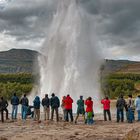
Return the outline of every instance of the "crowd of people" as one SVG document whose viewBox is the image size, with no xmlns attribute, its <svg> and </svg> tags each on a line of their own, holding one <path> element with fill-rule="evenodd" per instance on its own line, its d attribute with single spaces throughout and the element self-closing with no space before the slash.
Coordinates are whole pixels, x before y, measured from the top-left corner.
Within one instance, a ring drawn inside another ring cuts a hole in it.
<svg viewBox="0 0 140 140">
<path fill-rule="evenodd" d="M 64 96 L 63 97 L 60 105 L 60 101 L 59 98 L 53 93 L 51 94 L 51 98 L 49 98 L 48 94 L 45 94 L 45 96 L 41 101 L 39 96 L 36 96 L 34 100 L 33 101 L 33 105 L 29 105 L 29 101 L 25 93 L 24 95 L 20 100 L 16 94 L 15 92 L 12 98 L 11 97 L 11 101 L 12 109 L 11 118 L 13 121 L 17 119 L 18 109 L 19 104 L 21 104 L 21 117 L 24 123 L 29 115 L 33 120 L 40 122 L 40 112 L 41 104 L 43 108 L 44 120 L 50 120 L 52 121 L 54 117 L 54 111 L 56 115 L 56 122 L 60 121 L 59 112 L 59 108 L 61 107 L 63 111 L 63 120 L 67 122 L 71 121 L 75 123 L 76 124 L 80 115 L 83 117 L 83 122 L 86 124 L 93 124 L 94 120 L 93 101 L 91 97 L 88 97 L 85 101 L 81 95 L 80 97 L 77 101 L 77 111 L 75 119 L 74 120 L 73 111 L 73 100 L 71 96 L 70 95 Z M 133 123 L 135 119 L 135 111 L 138 114 L 137 121 L 140 121 L 140 95 L 134 100 L 132 97 L 132 95 L 128 95 L 128 99 L 126 100 L 124 99 L 122 95 L 120 95 L 116 102 L 116 121 L 119 122 L 124 122 L 124 114 L 126 114 L 126 118 L 128 122 L 129 123 Z M 104 121 L 108 121 L 107 120 L 111 121 L 111 115 L 110 106 L 111 100 L 106 96 L 105 98 L 100 101 L 103 106 Z M 6 116 L 6 120 L 10 119 L 9 118 L 8 114 L 9 115 L 7 107 L 8 107 L 8 103 L 7 100 L 2 97 L 1 96 L 0 101 L 1 122 L 4 122 L 4 116 Z M 3 115 L 5 111 L 6 115 Z M 123 112 L 125 111 L 126 113 Z"/>
</svg>

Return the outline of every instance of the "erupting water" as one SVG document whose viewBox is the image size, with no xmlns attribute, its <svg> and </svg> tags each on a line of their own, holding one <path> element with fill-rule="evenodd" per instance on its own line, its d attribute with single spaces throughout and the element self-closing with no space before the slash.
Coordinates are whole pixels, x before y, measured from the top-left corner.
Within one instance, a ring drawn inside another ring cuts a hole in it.
<svg viewBox="0 0 140 140">
<path fill-rule="evenodd" d="M 44 56 L 39 57 L 41 79 L 40 80 L 40 89 L 41 97 L 43 97 L 45 93 L 51 94 L 53 91 L 61 99 L 63 95 L 70 94 L 74 100 L 74 103 L 78 99 L 80 95 L 84 95 L 84 99 L 91 95 L 95 104 L 100 97 L 100 88 L 98 73 L 99 75 L 99 68 L 101 63 L 101 59 L 98 54 L 98 49 L 96 43 L 96 31 L 92 36 L 90 30 L 91 24 L 88 19 L 87 14 L 76 0 L 59 0 L 57 11 L 54 16 L 51 24 L 49 28 L 49 32 L 46 40 L 41 50 L 41 51 Z M 100 108 L 96 106 L 96 112 Z M 92 23 L 92 28 L 94 28 L 94 23 Z"/>
</svg>

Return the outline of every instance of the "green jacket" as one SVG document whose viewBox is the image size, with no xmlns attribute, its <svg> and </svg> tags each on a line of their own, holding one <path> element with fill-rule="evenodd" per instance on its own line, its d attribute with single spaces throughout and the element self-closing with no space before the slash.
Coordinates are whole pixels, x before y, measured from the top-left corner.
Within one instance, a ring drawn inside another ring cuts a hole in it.
<svg viewBox="0 0 140 140">
<path fill-rule="evenodd" d="M 80 114 L 84 114 L 85 113 L 84 104 L 84 100 L 79 99 L 77 102 L 78 107 L 77 108 L 77 113 Z"/>
</svg>

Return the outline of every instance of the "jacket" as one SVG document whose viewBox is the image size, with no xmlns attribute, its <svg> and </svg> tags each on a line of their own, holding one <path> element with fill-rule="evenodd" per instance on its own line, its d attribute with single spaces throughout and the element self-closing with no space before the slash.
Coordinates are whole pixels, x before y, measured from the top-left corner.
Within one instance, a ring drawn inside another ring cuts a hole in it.
<svg viewBox="0 0 140 140">
<path fill-rule="evenodd" d="M 86 108 L 86 112 L 93 112 L 93 101 L 89 100 L 86 100 L 85 102 Z"/>
<path fill-rule="evenodd" d="M 37 96 L 36 96 L 33 102 L 33 105 L 35 109 L 40 109 L 40 98 Z"/>
<path fill-rule="evenodd" d="M 64 108 L 67 110 L 73 109 L 72 108 L 73 99 L 69 96 L 68 95 L 64 101 Z"/>
<path fill-rule="evenodd" d="M 60 101 L 58 97 L 56 96 L 55 96 L 51 98 L 50 101 L 51 108 L 59 108 L 60 106 Z"/>
<path fill-rule="evenodd" d="M 20 105 L 27 106 L 28 106 L 29 102 L 28 98 L 27 97 L 23 97 L 20 102 L 22 104 Z"/>
<path fill-rule="evenodd" d="M 116 108 L 122 110 L 127 107 L 126 101 L 122 98 L 120 98 L 117 100 L 116 107 Z"/>
<path fill-rule="evenodd" d="M 80 99 L 77 101 L 78 108 L 77 106 L 77 114 L 84 114 L 85 113 L 84 104 L 84 100 Z"/>
<path fill-rule="evenodd" d="M 49 98 L 46 97 L 42 99 L 42 105 L 48 107 L 50 106 L 50 102 Z"/>
<path fill-rule="evenodd" d="M 11 100 L 11 104 L 14 105 L 19 105 L 19 98 L 17 96 L 13 96 Z"/>
<path fill-rule="evenodd" d="M 110 108 L 110 100 L 108 99 L 109 100 L 105 99 L 102 99 L 101 102 L 102 105 L 103 103 L 103 109 L 105 110 L 109 110 Z"/>
<path fill-rule="evenodd" d="M 139 111 L 140 109 L 140 98 L 138 96 L 135 101 L 135 106 L 137 111 Z"/>
<path fill-rule="evenodd" d="M 3 100 L 5 99 L 1 100 L 0 101 L 0 110 L 6 109 L 8 107 L 8 103 L 7 100 Z"/>
</svg>

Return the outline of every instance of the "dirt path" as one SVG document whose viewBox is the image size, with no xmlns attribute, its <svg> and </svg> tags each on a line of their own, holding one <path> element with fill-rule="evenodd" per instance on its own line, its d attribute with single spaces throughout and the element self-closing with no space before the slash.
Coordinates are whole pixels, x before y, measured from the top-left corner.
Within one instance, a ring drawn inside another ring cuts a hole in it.
<svg viewBox="0 0 140 140">
<path fill-rule="evenodd" d="M 115 120 L 111 122 L 106 122 L 99 120 L 96 121 L 94 125 L 89 126 L 84 124 L 80 122 L 77 125 L 69 123 L 61 122 L 58 123 L 54 122 L 46 122 L 42 121 L 39 125 L 38 123 L 31 120 L 27 120 L 24 124 L 22 121 L 18 120 L 17 122 L 10 122 L 0 123 L 0 140 L 50 140 L 98 140 L 140 140 L 140 123 L 136 122 L 132 124 L 124 123 L 116 123 Z"/>
</svg>

